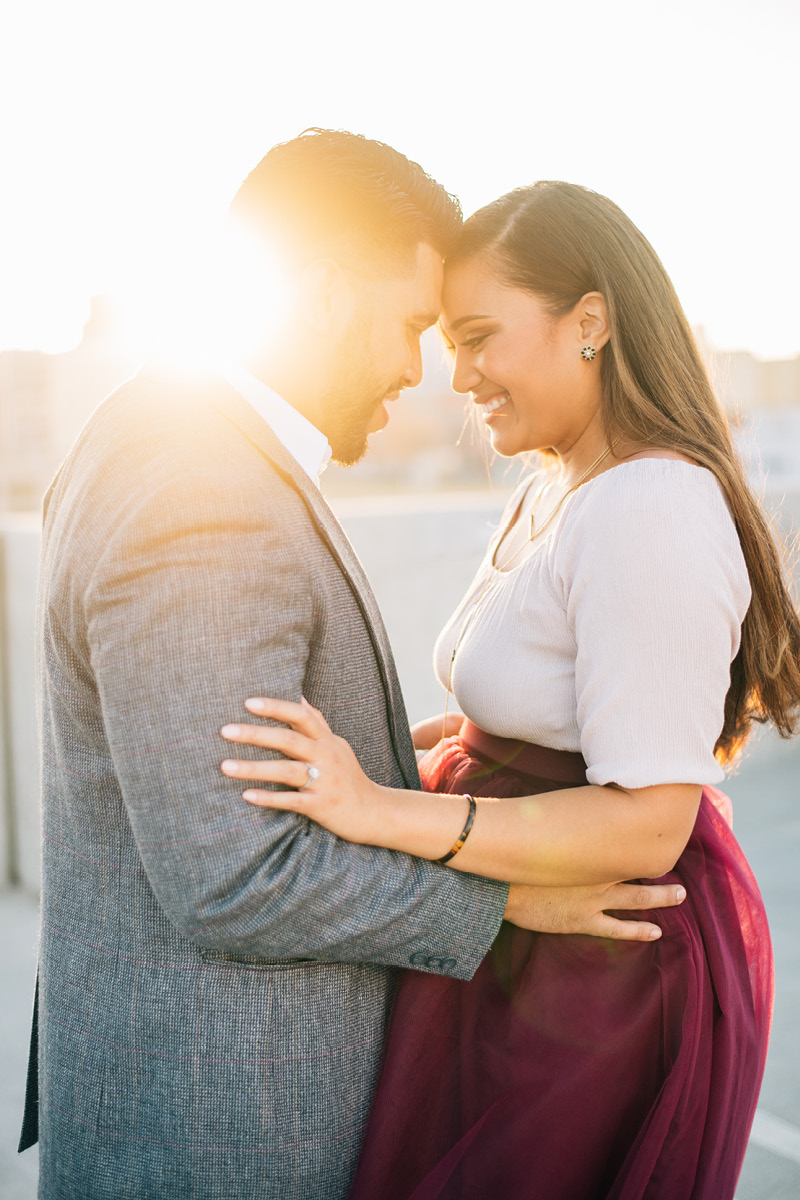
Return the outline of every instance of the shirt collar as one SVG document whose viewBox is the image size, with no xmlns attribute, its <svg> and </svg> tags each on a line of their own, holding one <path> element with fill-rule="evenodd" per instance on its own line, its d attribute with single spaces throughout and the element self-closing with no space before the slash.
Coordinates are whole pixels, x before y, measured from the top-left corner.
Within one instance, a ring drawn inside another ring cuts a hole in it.
<svg viewBox="0 0 800 1200">
<path fill-rule="evenodd" d="M 243 399 L 247 401 L 270 427 L 275 435 L 311 479 L 318 485 L 320 476 L 331 460 L 331 448 L 324 434 L 276 392 L 239 364 L 228 360 L 214 364 L 217 371 Z"/>
</svg>

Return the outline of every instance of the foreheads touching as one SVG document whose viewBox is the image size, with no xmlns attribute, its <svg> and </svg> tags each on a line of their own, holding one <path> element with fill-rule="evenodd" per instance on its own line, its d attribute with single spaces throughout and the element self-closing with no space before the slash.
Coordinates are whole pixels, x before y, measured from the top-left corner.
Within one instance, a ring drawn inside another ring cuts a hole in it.
<svg viewBox="0 0 800 1200">
<path fill-rule="evenodd" d="M 368 434 L 382 428 L 388 418 L 385 403 L 421 381 L 422 369 L 419 341 L 422 332 L 437 320 L 440 309 L 444 255 L 452 248 L 462 223 L 459 203 L 417 165 L 390 147 L 349 133 L 315 129 L 271 150 L 243 183 L 231 207 L 231 217 L 272 246 L 288 282 L 280 322 L 249 360 L 250 367 L 325 433 L 338 462 L 356 462 L 366 448 Z"/>
</svg>

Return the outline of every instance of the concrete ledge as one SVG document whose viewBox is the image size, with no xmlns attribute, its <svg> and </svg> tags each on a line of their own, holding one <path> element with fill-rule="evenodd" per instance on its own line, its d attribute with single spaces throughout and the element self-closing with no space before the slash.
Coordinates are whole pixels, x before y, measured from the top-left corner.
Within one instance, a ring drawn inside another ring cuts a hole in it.
<svg viewBox="0 0 800 1200">
<path fill-rule="evenodd" d="M 41 518 L 35 514 L 4 516 L 0 522 L 0 559 L 2 566 L 0 596 L 3 636 L 0 648 L 0 670 L 2 674 L 3 741 L 2 762 L 5 788 L 4 807 L 6 818 L 4 873 L 8 882 L 17 883 L 35 893 L 39 886 L 39 757 L 36 725 L 34 679 L 35 603 L 38 569 Z"/>
</svg>

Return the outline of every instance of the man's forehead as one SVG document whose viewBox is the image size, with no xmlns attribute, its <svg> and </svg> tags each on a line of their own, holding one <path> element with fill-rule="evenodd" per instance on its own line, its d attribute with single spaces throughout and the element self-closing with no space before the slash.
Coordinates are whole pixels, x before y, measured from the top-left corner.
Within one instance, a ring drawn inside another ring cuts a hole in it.
<svg viewBox="0 0 800 1200">
<path fill-rule="evenodd" d="M 410 318 L 413 324 L 426 328 L 436 324 L 439 319 L 440 313 L 439 308 L 430 307 L 427 311 L 418 310 L 412 313 Z"/>
<path fill-rule="evenodd" d="M 420 322 L 429 325 L 434 324 L 438 319 L 441 306 L 444 271 L 441 255 L 426 243 L 420 243 L 417 249 L 417 264 L 413 279 L 415 316 L 420 317 Z"/>
<path fill-rule="evenodd" d="M 421 327 L 427 327 L 437 322 L 441 308 L 444 270 L 441 256 L 424 243 L 420 243 L 410 266 L 407 262 L 401 273 L 385 276 L 378 284 L 392 304 L 401 309 L 406 320 Z"/>
</svg>

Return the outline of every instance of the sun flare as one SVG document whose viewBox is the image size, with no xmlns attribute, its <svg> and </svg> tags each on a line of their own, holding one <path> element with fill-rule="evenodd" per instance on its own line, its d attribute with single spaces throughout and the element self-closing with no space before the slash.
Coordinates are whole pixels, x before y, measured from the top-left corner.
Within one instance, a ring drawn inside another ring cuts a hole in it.
<svg viewBox="0 0 800 1200">
<path fill-rule="evenodd" d="M 127 336 L 138 352 L 190 366 L 213 359 L 243 359 L 279 331 L 289 298 L 290 283 L 277 251 L 239 226 L 229 222 L 217 230 L 173 245 L 154 277 L 133 272 L 124 287 L 124 307 Z"/>
</svg>

